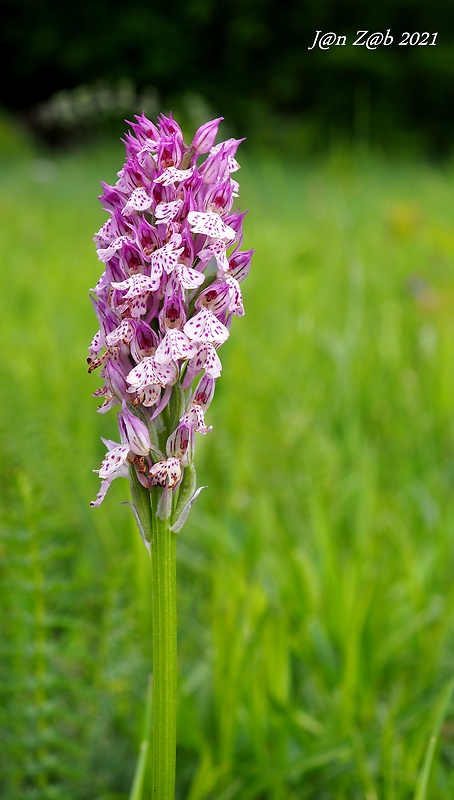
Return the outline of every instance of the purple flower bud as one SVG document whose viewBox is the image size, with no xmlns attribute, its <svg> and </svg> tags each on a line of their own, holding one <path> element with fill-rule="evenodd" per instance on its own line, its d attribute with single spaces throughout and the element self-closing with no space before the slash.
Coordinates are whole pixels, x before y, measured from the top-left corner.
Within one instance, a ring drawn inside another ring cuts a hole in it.
<svg viewBox="0 0 454 800">
<path fill-rule="evenodd" d="M 191 403 L 193 405 L 197 405 L 201 407 L 204 412 L 207 409 L 213 399 L 215 388 L 215 379 L 206 374 L 205 374 L 199 383 L 193 395 Z"/>
<path fill-rule="evenodd" d="M 148 428 L 140 419 L 129 411 L 124 403 L 123 408 L 118 414 L 118 418 L 121 442 L 128 445 L 132 453 L 139 456 L 147 456 L 151 448 L 151 443 Z"/>
<path fill-rule="evenodd" d="M 158 162 L 161 169 L 165 169 L 169 167 L 176 167 L 180 165 L 182 154 L 182 144 L 175 134 L 166 138 L 161 138 L 158 149 Z"/>
<path fill-rule="evenodd" d="M 253 249 L 241 252 L 237 252 L 231 255 L 229 259 L 229 274 L 239 282 L 242 282 L 247 276 L 249 272 L 251 259 L 255 251 Z"/>
<path fill-rule="evenodd" d="M 156 228 L 149 223 L 144 217 L 141 217 L 137 223 L 136 232 L 136 236 L 142 252 L 144 260 L 149 261 L 153 252 L 159 247 L 159 240 Z"/>
<path fill-rule="evenodd" d="M 229 178 L 212 186 L 211 186 L 206 195 L 204 203 L 204 207 L 206 211 L 212 211 L 219 214 L 229 213 L 231 209 L 233 201 L 233 189 L 232 182 Z"/>
<path fill-rule="evenodd" d="M 192 148 L 197 155 L 203 154 L 209 152 L 214 143 L 218 130 L 219 124 L 224 118 L 220 117 L 204 124 L 197 130 L 192 143 Z"/>
<path fill-rule="evenodd" d="M 202 175 L 205 184 L 210 184 L 220 179 L 223 180 L 227 168 L 228 158 L 224 151 L 224 145 L 222 144 L 217 152 L 212 152 L 204 162 L 200 169 L 200 174 Z"/>
<path fill-rule="evenodd" d="M 127 370 L 122 362 L 118 352 L 108 359 L 102 371 L 101 375 L 106 381 L 112 390 L 113 394 L 118 398 L 118 402 L 128 397 L 126 379 Z"/>
<path fill-rule="evenodd" d="M 171 112 L 169 117 L 166 117 L 163 113 L 159 117 L 159 124 L 161 135 L 164 134 L 164 136 L 175 136 L 182 146 L 184 143 L 183 138 L 183 134 L 181 129 L 177 122 L 173 118 Z"/>
<path fill-rule="evenodd" d="M 140 116 L 135 115 L 136 123 L 129 123 L 135 134 L 139 143 L 142 145 L 148 140 L 158 141 L 160 137 L 159 129 L 142 113 Z"/>
<path fill-rule="evenodd" d="M 138 363 L 144 358 L 153 355 L 158 344 L 158 338 L 156 334 L 144 320 L 135 320 L 134 323 L 135 334 L 130 345 L 131 355 L 136 363 Z"/>
<path fill-rule="evenodd" d="M 186 467 L 192 462 L 194 446 L 194 428 L 186 423 L 181 423 L 167 440 L 166 449 L 167 455 L 175 457 L 179 459 L 182 467 Z"/>
<path fill-rule="evenodd" d="M 164 298 L 164 305 L 159 317 L 160 321 L 161 330 L 172 329 L 176 328 L 181 329 L 186 321 L 186 316 L 182 299 L 174 293 L 169 297 Z"/>
<path fill-rule="evenodd" d="M 204 290 L 199 296 L 196 302 L 196 308 L 200 309 L 204 307 L 209 309 L 216 315 L 220 314 L 228 308 L 230 298 L 228 285 L 224 282 L 220 282 L 216 281 Z"/>
</svg>

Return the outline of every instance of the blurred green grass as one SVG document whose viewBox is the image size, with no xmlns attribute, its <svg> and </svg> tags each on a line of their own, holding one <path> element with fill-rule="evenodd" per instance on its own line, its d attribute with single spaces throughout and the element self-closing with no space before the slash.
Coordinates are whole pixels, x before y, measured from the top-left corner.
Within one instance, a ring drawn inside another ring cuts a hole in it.
<svg viewBox="0 0 454 800">
<path fill-rule="evenodd" d="M 196 458 L 200 484 L 207 484 L 179 540 L 179 664 L 178 799 L 197 800 L 424 800 L 448 800 L 454 793 L 454 714 L 449 695 L 453 675 L 454 453 L 454 227 L 454 167 L 338 150 L 315 162 L 296 163 L 246 152 L 241 173 L 241 207 L 251 209 L 245 221 L 245 246 L 256 248 L 251 274 L 243 286 L 246 310 L 221 352 L 224 368 L 209 415 L 213 433 L 199 438 Z M 0 782 L 4 798 L 91 800 L 127 798 L 139 745 L 151 652 L 147 557 L 127 505 L 128 483 L 117 481 L 100 509 L 88 509 L 99 483 L 93 470 L 104 455 L 100 436 L 115 438 L 115 415 L 99 416 L 91 393 L 99 384 L 86 373 L 86 348 L 97 326 L 87 293 L 101 274 L 91 237 L 106 218 L 96 201 L 100 178 L 112 182 L 124 156 L 120 144 L 59 157 L 12 157 L 0 164 L 0 250 L 3 267 L 1 417 L 1 555 Z"/>
</svg>

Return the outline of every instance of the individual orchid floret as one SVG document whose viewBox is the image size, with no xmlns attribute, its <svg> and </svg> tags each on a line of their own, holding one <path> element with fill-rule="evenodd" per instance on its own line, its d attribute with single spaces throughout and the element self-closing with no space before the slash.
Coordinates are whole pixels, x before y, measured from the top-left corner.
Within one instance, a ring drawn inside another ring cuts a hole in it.
<svg viewBox="0 0 454 800">
<path fill-rule="evenodd" d="M 168 137 L 161 137 L 158 146 L 158 164 L 162 169 L 178 167 L 181 161 L 182 155 L 182 139 L 174 134 Z"/>
<path fill-rule="evenodd" d="M 171 112 L 168 118 L 164 114 L 158 115 L 160 136 L 159 140 L 166 137 L 174 137 L 184 148 L 184 143 L 183 134 L 180 126 L 173 118 L 172 114 Z"/>
<path fill-rule="evenodd" d="M 92 507 L 99 506 L 103 500 L 112 481 L 118 477 L 128 477 L 129 472 L 127 462 L 130 448 L 126 445 L 118 445 L 114 442 L 103 440 L 108 448 L 108 452 L 105 458 L 102 462 L 99 470 L 92 471 L 97 472 L 102 481 L 100 489 L 95 501 L 90 502 Z"/>
<path fill-rule="evenodd" d="M 184 332 L 188 338 L 197 342 L 208 342 L 214 344 L 221 345 L 226 341 L 229 336 L 229 331 L 226 327 L 216 316 L 210 308 L 204 307 L 199 311 L 197 315 L 189 320 L 184 327 Z"/>
<path fill-rule="evenodd" d="M 206 411 L 212 401 L 215 390 L 215 379 L 207 374 L 205 374 L 201 379 L 196 388 L 190 402 L 190 407 L 196 405 L 201 407 L 203 411 Z"/>
<path fill-rule="evenodd" d="M 147 276 L 139 273 L 121 282 L 111 282 L 112 288 L 120 290 L 122 294 L 123 301 L 127 301 L 123 309 L 129 308 L 130 317 L 137 318 L 146 315 L 147 309 L 147 302 L 149 294 L 157 289 L 160 283 L 159 278 Z"/>
<path fill-rule="evenodd" d="M 129 216 L 135 211 L 146 211 L 152 206 L 153 200 L 142 186 L 132 192 L 128 201 L 122 209 L 122 214 L 125 216 Z"/>
<path fill-rule="evenodd" d="M 230 177 L 221 182 L 213 185 L 209 190 L 206 195 L 204 203 L 206 211 L 215 213 L 222 216 L 230 212 L 232 207 L 234 187 L 233 186 Z"/>
<path fill-rule="evenodd" d="M 240 168 L 235 156 L 240 140 L 230 139 L 215 145 L 221 116 L 200 126 L 190 144 L 186 144 L 180 127 L 173 117 L 161 115 L 155 125 L 143 113 L 131 123 L 131 131 L 125 135 L 126 160 L 115 185 L 102 184 L 101 204 L 110 216 L 95 236 L 98 258 L 105 268 L 91 295 L 99 326 L 89 346 L 89 372 L 99 369 L 103 384 L 95 392 L 101 414 L 117 407 L 120 443 L 105 441 L 108 450 L 98 471 L 102 487 L 93 505 L 99 505 L 115 477 L 130 477 L 134 511 L 144 541 L 148 542 L 143 516 L 150 508 L 158 520 L 169 519 L 173 530 L 179 530 L 200 490 L 196 489 L 194 459 L 196 434 L 206 435 L 212 428 L 204 420 L 222 369 L 219 350 L 229 337 L 232 319 L 245 313 L 239 284 L 249 272 L 252 250 L 240 251 L 244 213 L 233 208 L 239 184 L 230 176 Z M 148 504 L 141 501 L 141 491 L 150 494 Z"/>
<path fill-rule="evenodd" d="M 149 471 L 149 475 L 150 485 L 171 488 L 177 484 L 181 477 L 181 468 L 180 459 L 175 457 L 171 457 L 166 460 L 156 463 Z"/>
<path fill-rule="evenodd" d="M 194 378 L 204 370 L 206 374 L 215 379 L 221 376 L 222 364 L 215 348 L 213 344 L 209 343 L 200 345 L 195 356 L 188 361 L 186 372 L 182 381 L 182 387 L 185 389 L 192 385 Z"/>
</svg>

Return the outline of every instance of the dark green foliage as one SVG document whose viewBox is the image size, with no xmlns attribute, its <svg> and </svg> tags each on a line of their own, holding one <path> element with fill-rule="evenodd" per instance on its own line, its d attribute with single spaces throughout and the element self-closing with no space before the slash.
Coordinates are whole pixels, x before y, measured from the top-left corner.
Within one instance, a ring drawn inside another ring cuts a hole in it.
<svg viewBox="0 0 454 800">
<path fill-rule="evenodd" d="M 12 79 L 3 82 L 0 99 L 8 108 L 24 111 L 47 99 L 59 90 L 128 78 L 139 90 L 154 86 L 167 108 L 189 93 L 203 96 L 215 112 L 224 114 L 240 134 L 269 132 L 266 138 L 271 146 L 281 125 L 294 130 L 296 120 L 303 129 L 293 134 L 293 146 L 316 145 L 337 134 L 399 143 L 404 134 L 433 153 L 449 147 L 453 138 L 454 114 L 449 100 L 453 76 L 454 10 L 451 3 L 430 4 L 423 0 L 365 4 L 357 0 L 339 3 L 329 0 L 287 3 L 285 8 L 270 0 L 232 0 L 219 3 L 212 0 L 170 0 L 168 4 L 138 0 L 132 4 L 113 0 L 74 4 L 70 13 L 58 0 L 7 0 L 0 33 L 2 56 Z M 358 29 L 392 33 L 394 44 L 373 50 L 353 45 Z M 308 51 L 317 30 L 348 36 L 348 45 Z M 404 31 L 438 33 L 436 46 L 397 46 Z"/>
</svg>

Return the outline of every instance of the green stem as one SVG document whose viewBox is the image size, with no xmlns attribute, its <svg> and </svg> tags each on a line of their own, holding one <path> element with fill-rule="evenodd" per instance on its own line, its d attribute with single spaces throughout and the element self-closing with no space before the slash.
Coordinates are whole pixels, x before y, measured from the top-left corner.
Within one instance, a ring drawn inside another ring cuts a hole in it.
<svg viewBox="0 0 454 800">
<path fill-rule="evenodd" d="M 153 537 L 151 549 L 153 680 L 151 769 L 152 775 L 152 800 L 175 800 L 176 727 L 176 692 L 177 688 L 176 673 L 177 641 L 176 582 L 176 535 L 170 531 L 170 521 L 153 517 Z"/>
</svg>

